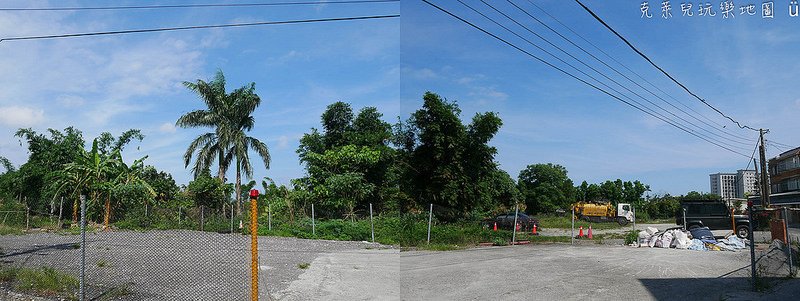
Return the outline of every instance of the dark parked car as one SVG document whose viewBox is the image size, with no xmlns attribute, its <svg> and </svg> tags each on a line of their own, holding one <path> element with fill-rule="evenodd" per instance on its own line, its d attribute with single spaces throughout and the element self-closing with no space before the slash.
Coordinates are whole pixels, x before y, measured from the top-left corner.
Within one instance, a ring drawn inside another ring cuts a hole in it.
<svg viewBox="0 0 800 301">
<path fill-rule="evenodd" d="M 693 229 L 703 227 L 707 227 L 712 230 L 731 230 L 735 223 L 735 232 L 738 237 L 743 238 L 748 237 L 749 229 L 749 221 L 745 215 L 734 215 L 732 221 L 731 211 L 726 204 L 720 201 L 683 201 L 681 207 L 676 214 L 676 225 L 683 225 L 683 213 L 685 210 L 686 225 L 687 229 Z"/>
<path fill-rule="evenodd" d="M 484 219 L 482 223 L 484 227 L 492 230 L 496 222 L 498 229 L 511 230 L 514 228 L 514 213 L 508 213 L 499 215 L 493 218 Z M 516 227 L 518 231 L 531 231 L 536 224 L 537 231 L 541 229 L 538 220 L 532 218 L 527 215 L 523 213 L 518 213 L 517 218 L 517 227 Z"/>
</svg>

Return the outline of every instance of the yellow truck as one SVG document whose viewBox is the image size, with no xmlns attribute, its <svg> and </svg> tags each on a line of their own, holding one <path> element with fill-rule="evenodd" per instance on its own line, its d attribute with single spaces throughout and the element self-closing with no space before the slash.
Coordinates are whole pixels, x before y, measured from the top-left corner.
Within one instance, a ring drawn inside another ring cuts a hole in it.
<svg viewBox="0 0 800 301">
<path fill-rule="evenodd" d="M 616 207 L 610 203 L 582 202 L 573 203 L 574 218 L 590 222 L 617 222 L 623 226 L 631 222 L 634 218 L 631 205 L 622 203 L 616 205 Z"/>
</svg>

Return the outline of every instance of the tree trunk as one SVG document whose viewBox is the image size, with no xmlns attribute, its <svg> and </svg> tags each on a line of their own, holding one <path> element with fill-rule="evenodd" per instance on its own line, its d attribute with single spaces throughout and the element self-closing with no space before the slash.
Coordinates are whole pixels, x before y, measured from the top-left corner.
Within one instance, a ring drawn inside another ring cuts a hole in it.
<svg viewBox="0 0 800 301">
<path fill-rule="evenodd" d="M 104 226 L 104 230 L 108 230 L 110 215 L 110 196 L 107 196 L 105 203 L 105 207 Z"/>
<path fill-rule="evenodd" d="M 74 200 L 73 205 L 72 225 L 72 226 L 76 226 L 78 222 L 78 204 L 79 200 Z"/>
<path fill-rule="evenodd" d="M 218 177 L 224 184 L 225 180 L 225 176 L 226 170 L 223 165 L 224 157 L 224 155 L 222 151 L 219 152 L 218 171 Z"/>
<path fill-rule="evenodd" d="M 236 209 L 237 215 L 241 215 L 241 171 L 240 164 L 239 160 L 237 160 L 236 167 L 236 201 L 237 205 Z"/>
</svg>

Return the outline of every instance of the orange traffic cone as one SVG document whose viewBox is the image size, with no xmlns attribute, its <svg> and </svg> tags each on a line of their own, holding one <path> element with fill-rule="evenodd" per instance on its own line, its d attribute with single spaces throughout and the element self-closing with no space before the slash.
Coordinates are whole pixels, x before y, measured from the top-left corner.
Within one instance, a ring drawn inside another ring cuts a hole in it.
<svg viewBox="0 0 800 301">
<path fill-rule="evenodd" d="M 532 230 L 532 235 L 538 235 L 537 230 L 537 225 L 534 224 Z"/>
<path fill-rule="evenodd" d="M 578 229 L 580 229 L 579 233 L 578 238 L 580 238 L 584 237 L 583 228 L 581 225 L 580 228 Z"/>
<path fill-rule="evenodd" d="M 589 239 L 593 239 L 592 230 L 592 228 L 590 224 L 588 231 L 588 237 Z"/>
<path fill-rule="evenodd" d="M 494 224 L 493 231 L 497 231 L 498 230 L 496 221 Z"/>
</svg>

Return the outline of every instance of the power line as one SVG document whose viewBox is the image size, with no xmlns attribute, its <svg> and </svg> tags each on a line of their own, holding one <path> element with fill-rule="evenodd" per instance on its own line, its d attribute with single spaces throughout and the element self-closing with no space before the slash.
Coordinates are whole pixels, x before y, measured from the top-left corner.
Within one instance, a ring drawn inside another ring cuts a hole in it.
<svg viewBox="0 0 800 301">
<path fill-rule="evenodd" d="M 707 106 L 731 121 L 739 127 L 743 129 L 749 129 L 755 131 L 759 130 L 746 125 L 741 125 L 739 122 L 728 116 L 718 109 L 707 102 L 707 101 L 691 91 L 684 85 L 663 69 L 656 64 L 647 56 L 634 46 L 626 39 L 586 6 L 579 0 L 574 0 L 589 13 L 599 22 L 629 46 L 633 50 L 647 61 L 653 66 L 682 88 L 688 93 L 696 98 Z"/>
<path fill-rule="evenodd" d="M 627 70 L 635 75 L 640 79 L 673 100 L 694 113 L 717 125 L 719 129 L 705 121 L 698 118 L 694 115 L 687 112 L 668 101 L 658 96 L 650 90 L 636 82 L 585 49 L 538 18 L 534 16 L 527 10 L 509 0 L 505 0 L 546 28 L 593 58 L 648 92 L 676 109 L 711 128 L 715 129 L 722 133 L 734 138 L 739 139 L 738 143 L 746 145 L 750 145 L 753 139 L 748 138 L 736 135 L 723 130 L 724 126 L 712 120 L 688 106 L 643 77 L 638 73 L 634 71 L 618 60 L 562 22 L 557 18 L 546 11 L 546 10 L 530 0 L 526 1 L 535 7 L 575 35 Z"/>
<path fill-rule="evenodd" d="M 568 76 L 585 84 L 615 99 L 641 111 L 647 114 L 663 121 L 675 127 L 692 135 L 729 151 L 740 155 L 748 158 L 748 156 L 739 152 L 709 140 L 683 128 L 678 126 L 643 109 L 587 81 L 574 75 L 563 69 L 548 62 L 526 50 L 496 35 L 441 7 L 432 3 L 428 0 L 422 0 L 423 2 L 480 31 L 533 58 L 540 62 L 549 66 L 563 73 Z"/>
<path fill-rule="evenodd" d="M 120 6 L 96 7 L 61 7 L 39 8 L 0 8 L 0 11 L 70 11 L 93 10 L 121 10 L 144 9 L 161 9 L 184 8 L 203 8 L 226 7 L 254 7 L 277 6 L 313 5 L 342 4 L 364 4 L 377 3 L 400 2 L 400 0 L 354 0 L 350 1 L 316 1 L 294 2 L 253 3 L 239 3 L 217 4 L 187 4 L 165 5 Z"/>
<path fill-rule="evenodd" d="M 705 135 L 695 132 L 684 125 L 679 123 L 643 104 L 633 99 L 583 71 L 547 50 L 534 43 L 471 6 L 461 0 L 457 0 L 458 2 L 497 25 L 533 46 L 572 68 L 618 94 L 626 98 L 640 107 L 648 109 L 650 114 L 665 122 L 691 133 L 695 133 L 699 137 L 709 142 L 714 141 L 732 148 L 738 148 L 732 145 Z M 581 60 L 520 23 L 509 16 L 483 0 L 479 0 L 491 8 L 496 12 L 504 16 L 518 25 L 524 28 L 529 32 L 535 35 L 563 53 L 614 83 L 633 94 L 662 110 L 686 122 L 686 120 L 677 116 L 669 111 L 647 99 L 599 71 Z"/>
<path fill-rule="evenodd" d="M 681 117 L 668 110 L 637 93 L 588 64 L 547 39 L 498 9 L 484 0 L 479 0 L 492 9 L 539 38 L 568 56 L 624 89 L 649 103 L 659 109 L 688 124 L 706 132 L 713 136 L 717 135 L 703 127 Z M 543 25 L 544 25 L 569 42 L 603 64 L 646 91 L 665 102 L 680 110 L 669 102 L 654 93 L 628 77 L 573 42 L 548 26 L 542 22 L 537 18 L 509 0 L 505 0 L 509 3 Z M 715 140 L 731 147 L 737 147 L 719 140 Z M 459 2 L 475 11 L 472 7 L 459 0 Z M 735 141 L 734 142 L 746 145 L 751 144 Z M 658 113 L 663 118 L 671 119 L 659 113 Z M 490 18 L 478 12 L 478 13 L 491 20 Z M 647 107 L 637 102 L 636 103 L 644 107 Z M 711 140 L 713 138 L 703 135 Z M 683 112 L 688 115 L 689 114 L 681 110 Z M 506 30 L 510 30 L 504 27 Z"/>
<path fill-rule="evenodd" d="M 7 41 L 65 38 L 88 36 L 113 35 L 120 34 L 142 33 L 200 29 L 221 28 L 272 25 L 297 24 L 324 22 L 361 20 L 395 18 L 401 16 L 398 14 L 396 15 L 388 15 L 366 16 L 335 18 L 294 20 L 282 21 L 259 22 L 210 25 L 158 28 L 110 31 L 51 35 L 31 36 L 0 38 L 0 42 Z"/>
</svg>

